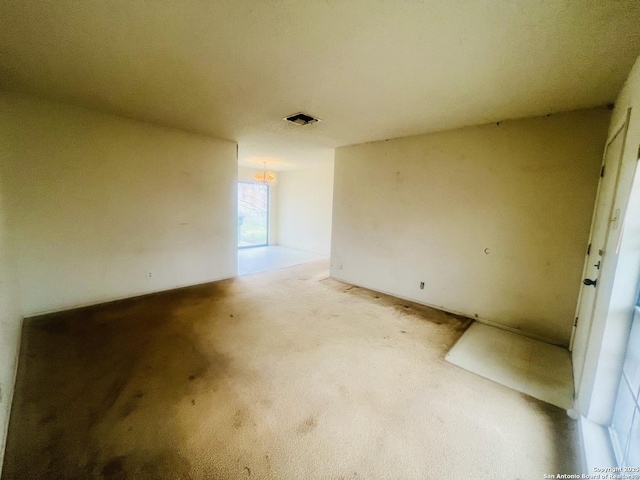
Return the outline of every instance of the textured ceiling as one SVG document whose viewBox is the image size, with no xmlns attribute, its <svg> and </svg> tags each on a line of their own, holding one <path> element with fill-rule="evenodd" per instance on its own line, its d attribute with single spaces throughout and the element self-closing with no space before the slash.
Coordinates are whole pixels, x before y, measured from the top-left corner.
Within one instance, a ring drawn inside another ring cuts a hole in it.
<svg viewBox="0 0 640 480">
<path fill-rule="evenodd" d="M 301 160 L 327 158 L 333 147 L 487 122 L 602 105 L 613 101 L 640 50 L 640 1 L 498 0 L 449 1 L 435 0 L 219 0 L 109 0 L 0 0 L 0 89 L 17 91 L 100 109 L 141 120 L 239 141 L 242 161 L 261 163 L 263 158 L 288 167 Z M 301 111 L 320 117 L 323 122 L 303 128 L 283 122 L 282 117 Z"/>
</svg>

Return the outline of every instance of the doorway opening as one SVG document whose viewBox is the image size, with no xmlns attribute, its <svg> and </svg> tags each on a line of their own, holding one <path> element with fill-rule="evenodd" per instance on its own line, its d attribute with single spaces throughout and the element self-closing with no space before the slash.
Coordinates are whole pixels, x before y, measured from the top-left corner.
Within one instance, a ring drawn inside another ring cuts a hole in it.
<svg viewBox="0 0 640 480">
<path fill-rule="evenodd" d="M 269 185 L 244 182 L 238 182 L 238 248 L 246 248 L 267 246 L 269 237 Z"/>
<path fill-rule="evenodd" d="M 237 214 L 237 275 L 244 275 L 257 273 L 325 259 L 329 256 L 330 245 L 333 191 L 333 160 L 334 153 L 332 149 L 311 149 L 287 147 L 282 154 L 265 156 L 263 151 L 264 147 L 249 147 L 238 145 L 238 166 L 236 202 Z"/>
</svg>

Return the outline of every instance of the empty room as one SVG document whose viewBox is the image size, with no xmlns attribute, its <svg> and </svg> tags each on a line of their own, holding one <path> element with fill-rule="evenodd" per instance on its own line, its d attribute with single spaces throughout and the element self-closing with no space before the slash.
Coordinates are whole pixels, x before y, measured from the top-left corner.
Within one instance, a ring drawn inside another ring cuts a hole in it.
<svg viewBox="0 0 640 480">
<path fill-rule="evenodd" d="M 2 479 L 450 479 L 640 478 L 640 124 L 640 3 L 632 0 L 477 1 L 123 0 L 0 0 L 0 470 Z"/>
</svg>

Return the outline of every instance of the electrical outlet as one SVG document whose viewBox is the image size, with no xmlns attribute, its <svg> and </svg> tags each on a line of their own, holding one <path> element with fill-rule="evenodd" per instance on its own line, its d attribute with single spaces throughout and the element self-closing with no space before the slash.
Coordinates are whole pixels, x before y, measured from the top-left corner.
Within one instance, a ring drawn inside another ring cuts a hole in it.
<svg viewBox="0 0 640 480">
<path fill-rule="evenodd" d="M 147 278 L 152 278 L 153 274 L 152 276 L 152 272 L 148 272 L 146 275 Z"/>
<path fill-rule="evenodd" d="M 424 282 L 420 282 L 420 289 L 424 289 L 424 284 L 425 286 Z"/>
</svg>

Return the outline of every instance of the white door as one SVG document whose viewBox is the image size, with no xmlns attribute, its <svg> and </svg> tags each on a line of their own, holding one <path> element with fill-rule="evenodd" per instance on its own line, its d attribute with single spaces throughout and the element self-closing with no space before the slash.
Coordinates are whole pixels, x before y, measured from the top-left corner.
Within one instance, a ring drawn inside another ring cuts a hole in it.
<svg viewBox="0 0 640 480">
<path fill-rule="evenodd" d="M 602 270 L 607 257 L 607 249 L 615 249 L 615 239 L 608 234 L 618 227 L 618 220 L 619 212 L 613 210 L 621 163 L 621 159 L 627 128 L 628 120 L 624 124 L 607 143 L 604 157 L 593 219 L 588 252 L 583 274 L 583 285 L 581 290 L 572 341 L 574 384 L 577 388 L 581 383 L 588 341 L 591 331 L 594 307 L 598 294 L 598 279 Z"/>
</svg>

